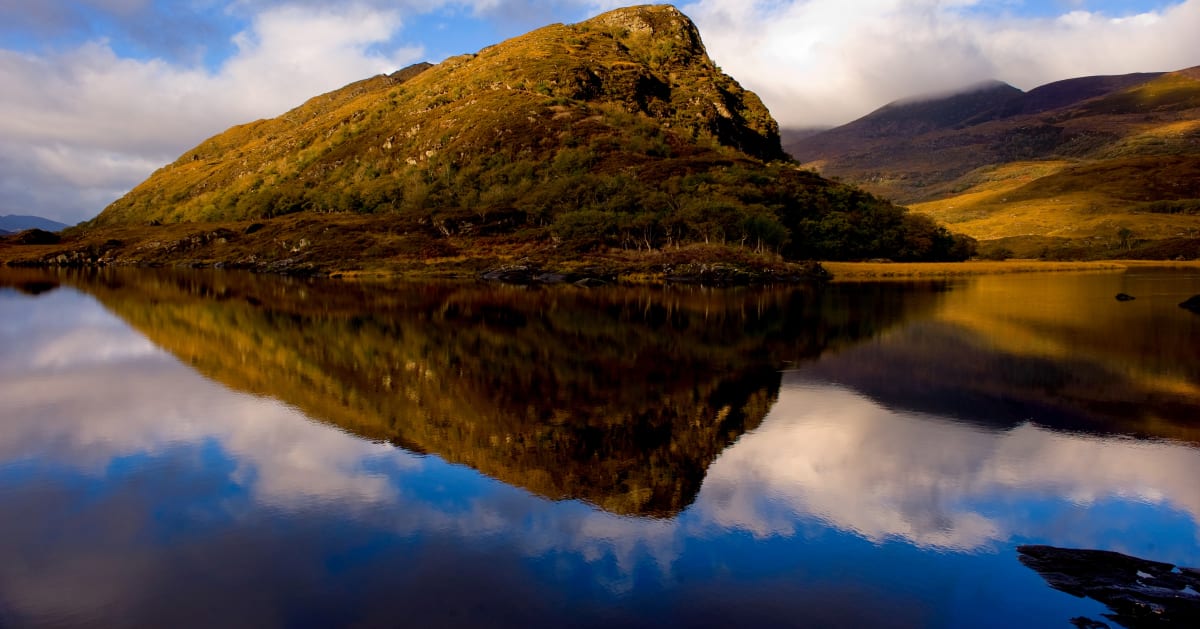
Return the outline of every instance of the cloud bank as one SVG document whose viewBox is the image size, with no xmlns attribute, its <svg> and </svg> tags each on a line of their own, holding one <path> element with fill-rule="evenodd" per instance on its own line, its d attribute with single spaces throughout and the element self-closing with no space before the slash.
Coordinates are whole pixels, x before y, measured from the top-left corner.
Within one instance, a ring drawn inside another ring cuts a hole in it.
<svg viewBox="0 0 1200 629">
<path fill-rule="evenodd" d="M 32 213 L 72 223 L 91 217 L 161 166 L 174 160 L 182 151 L 233 125 L 280 114 L 310 97 L 372 75 L 389 72 L 422 59 L 422 48 L 391 41 L 404 24 L 400 11 L 359 4 L 322 7 L 283 5 L 266 8 L 254 16 L 250 26 L 231 37 L 235 52 L 216 69 L 158 58 L 136 59 L 121 56 L 111 41 L 94 40 L 66 50 L 37 53 L 0 50 L 0 85 L 6 86 L 0 99 L 0 213 Z"/>
<path fill-rule="evenodd" d="M 997 12 L 979 0 L 801 0 L 778 2 L 737 2 L 730 0 L 702 0 L 682 7 L 700 26 L 711 54 L 724 69 L 759 94 L 784 126 L 826 126 L 846 123 L 896 99 L 934 92 L 944 92 L 989 79 L 999 79 L 1026 90 L 1049 82 L 1081 76 L 1177 70 L 1200 64 L 1200 46 L 1193 34 L 1200 31 L 1200 0 L 1173 3 L 1160 10 L 1117 14 L 1089 11 L 1085 2 L 1072 3 L 1059 15 L 1025 17 L 1010 12 Z"/>
<path fill-rule="evenodd" d="M 495 42 L 470 40 L 481 23 L 492 24 L 491 32 L 512 35 L 547 22 L 576 20 L 622 3 L 605 0 L 459 0 L 361 0 L 343 5 L 301 0 L 194 0 L 183 13 L 179 4 L 136 0 L 53 0 L 37 3 L 0 0 L 0 213 L 31 213 L 71 223 L 92 217 L 147 176 L 198 142 L 235 124 L 279 114 L 317 94 L 421 60 L 429 49 L 445 49 L 449 37 L 469 51 Z M 1200 64 L 1200 0 L 1169 3 L 1157 9 L 1089 10 L 1087 2 L 1060 3 L 1035 12 L 1019 3 L 1002 3 L 1000 10 L 978 0 L 758 0 L 703 0 L 679 5 L 698 22 L 712 56 L 726 71 L 760 94 L 783 126 L 802 127 L 843 124 L 895 99 L 956 88 L 994 77 L 1026 89 L 1048 82 L 1083 75 L 1172 70 Z M 430 28 L 429 16 L 440 19 L 441 28 Z"/>
</svg>

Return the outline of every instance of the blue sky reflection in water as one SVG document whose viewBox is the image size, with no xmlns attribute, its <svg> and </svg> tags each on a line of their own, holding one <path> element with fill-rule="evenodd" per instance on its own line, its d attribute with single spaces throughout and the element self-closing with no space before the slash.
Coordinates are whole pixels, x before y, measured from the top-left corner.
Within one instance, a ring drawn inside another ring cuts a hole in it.
<svg viewBox="0 0 1200 629">
<path fill-rule="evenodd" d="M 696 499 L 673 518 L 616 516 L 579 501 L 551 501 L 442 459 L 363 439 L 309 418 L 283 403 L 226 389 L 155 346 L 84 293 L 63 287 L 35 298 L 0 288 L 0 575 L 0 625 L 101 624 L 108 626 L 319 626 L 333 624 L 471 626 L 677 625 L 694 626 L 1065 626 L 1073 616 L 1101 617 L 1103 606 L 1053 591 L 1015 558 L 1020 542 L 1109 549 L 1184 565 L 1199 566 L 1200 450 L 1184 442 L 1056 431 L 1026 422 L 1001 428 L 948 415 L 892 409 L 851 387 L 853 363 L 880 359 L 924 334 L 932 319 L 904 323 L 878 337 L 783 373 L 777 401 L 757 428 L 745 433 L 710 464 Z"/>
</svg>

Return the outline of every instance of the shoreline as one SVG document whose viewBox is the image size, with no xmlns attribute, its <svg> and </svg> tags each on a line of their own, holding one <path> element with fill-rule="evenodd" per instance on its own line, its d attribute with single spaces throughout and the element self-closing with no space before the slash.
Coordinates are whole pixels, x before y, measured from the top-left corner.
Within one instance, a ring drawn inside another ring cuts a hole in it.
<svg viewBox="0 0 1200 629">
<path fill-rule="evenodd" d="M 923 262 L 821 262 L 822 266 L 832 274 L 834 282 L 876 281 L 953 278 L 1025 273 L 1116 272 L 1122 272 L 1134 268 L 1175 268 L 1200 270 L 1200 261 L 1140 260 L 1075 261 L 1008 260 L 1004 261 Z"/>
<path fill-rule="evenodd" d="M 290 216 L 259 222 L 110 227 L 91 230 L 73 229 L 61 234 L 41 233 L 45 241 L 20 242 L 13 236 L 0 237 L 0 267 L 66 267 L 228 268 L 268 274 L 325 276 L 353 280 L 481 279 L 509 283 L 559 283 L 591 278 L 609 283 L 695 283 L 709 285 L 777 284 L 822 281 L 844 282 L 937 279 L 1018 273 L 1077 272 L 1119 272 L 1134 268 L 1169 268 L 1200 269 L 1200 261 L 1151 260 L 1047 261 L 1033 259 L 985 260 L 958 262 L 794 262 L 731 245 L 690 244 L 684 247 L 650 251 L 630 250 L 573 251 L 542 240 L 489 236 L 438 238 L 423 234 L 390 231 L 387 217 L 361 216 L 314 217 Z"/>
</svg>

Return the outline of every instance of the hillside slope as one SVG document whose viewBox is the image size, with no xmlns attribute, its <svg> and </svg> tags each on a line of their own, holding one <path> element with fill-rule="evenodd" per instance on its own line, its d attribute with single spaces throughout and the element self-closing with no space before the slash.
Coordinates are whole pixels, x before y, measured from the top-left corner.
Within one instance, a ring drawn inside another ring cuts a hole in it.
<svg viewBox="0 0 1200 629">
<path fill-rule="evenodd" d="M 896 199 L 975 238 L 1003 243 L 1021 254 L 1080 257 L 1134 255 L 1165 257 L 1200 255 L 1200 185 L 1195 177 L 1200 170 L 1200 69 L 1179 72 L 1079 78 L 1050 84 L 1025 93 L 1006 86 L 936 99 L 890 105 L 848 125 L 789 143 L 788 151 L 825 175 L 843 178 L 876 193 Z M 910 124 L 895 124 L 899 117 Z"/>
<path fill-rule="evenodd" d="M 346 216 L 372 215 L 371 228 L 389 234 L 371 253 L 355 248 L 350 256 L 392 259 L 469 256 L 498 247 L 539 248 L 560 257 L 605 250 L 658 251 L 698 243 L 796 259 L 889 257 L 907 260 L 962 257 L 970 245 L 932 222 L 868 194 L 797 169 L 781 149 L 778 125 L 757 97 L 719 70 L 708 56 L 694 23 L 671 6 L 641 6 L 613 11 L 575 25 L 552 25 L 471 54 L 368 79 L 313 99 L 278 118 L 235 127 L 204 142 L 160 170 L 83 227 L 99 254 L 67 258 L 125 263 L 163 259 L 164 240 L 129 230 L 180 223 L 236 223 L 233 232 L 211 240 L 240 240 L 239 251 L 254 250 L 254 260 L 281 256 L 328 269 L 330 262 L 310 257 L 322 247 L 290 247 L 281 255 L 278 243 L 257 244 L 243 230 L 248 222 L 300 214 L 347 225 Z M 229 261 L 205 239 L 188 260 L 206 262 Z M 324 232 L 309 229 L 296 240 L 316 244 Z M 96 243 L 103 230 L 125 230 Z"/>
</svg>

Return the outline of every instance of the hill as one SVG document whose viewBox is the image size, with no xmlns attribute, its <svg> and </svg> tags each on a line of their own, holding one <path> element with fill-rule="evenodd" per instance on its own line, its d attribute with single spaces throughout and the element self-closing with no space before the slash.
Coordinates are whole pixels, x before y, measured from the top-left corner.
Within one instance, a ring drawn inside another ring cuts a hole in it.
<svg viewBox="0 0 1200 629">
<path fill-rule="evenodd" d="M 30 229 L 40 229 L 46 231 L 55 232 L 69 227 L 65 224 L 36 216 L 7 215 L 5 216 L 0 216 L 0 234 L 9 233 L 14 233 Z"/>
<path fill-rule="evenodd" d="M 1068 257 L 1200 257 L 1200 192 L 1196 176 L 1200 171 L 1200 69 L 1176 72 L 1087 77 L 1065 80 L 1026 92 L 995 82 L 957 94 L 891 104 L 845 126 L 788 142 L 787 151 L 826 176 L 836 176 L 893 199 L 988 244 L 983 249 L 1007 248 L 1025 256 Z"/>
<path fill-rule="evenodd" d="M 552 25 L 474 53 L 367 79 L 313 99 L 282 116 L 235 127 L 200 144 L 160 170 L 83 227 L 94 249 L 67 259 L 262 264 L 283 259 L 321 268 L 369 258 L 370 262 L 478 258 L 486 251 L 501 251 L 496 258 L 542 256 L 561 260 L 609 250 L 655 252 L 698 243 L 792 259 L 885 257 L 919 259 L 958 256 L 969 243 L 887 201 L 795 168 L 781 148 L 778 125 L 757 97 L 721 71 L 708 56 L 694 23 L 671 6 L 640 6 L 609 12 L 575 25 Z M 367 233 L 364 243 L 338 245 L 320 228 L 295 231 L 286 250 L 262 234 L 246 234 L 249 225 L 283 217 L 294 226 L 301 215 L 337 232 Z M 162 238 L 149 235 L 146 227 L 216 223 L 231 232 L 187 249 L 187 257 L 163 251 L 189 236 Z M 235 244 L 236 255 L 208 243 Z M 37 254 L 55 261 L 61 251 Z"/>
</svg>

